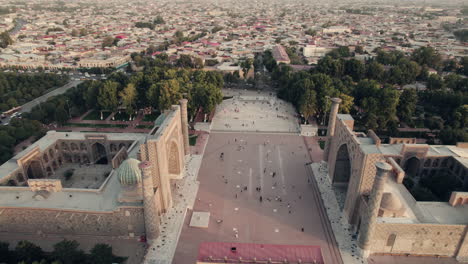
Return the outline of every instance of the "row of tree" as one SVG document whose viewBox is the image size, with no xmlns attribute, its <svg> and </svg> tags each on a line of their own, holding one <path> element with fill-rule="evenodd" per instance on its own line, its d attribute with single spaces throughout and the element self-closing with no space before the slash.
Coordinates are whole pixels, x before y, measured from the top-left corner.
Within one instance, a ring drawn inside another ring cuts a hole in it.
<svg viewBox="0 0 468 264">
<path fill-rule="evenodd" d="M 4 242 L 0 242 L 0 254 L 2 263 L 11 264 L 89 264 L 103 264 L 122 263 L 128 258 L 115 256 L 112 251 L 112 247 L 106 244 L 97 244 L 91 249 L 89 254 L 87 254 L 82 250 L 79 249 L 79 243 L 74 240 L 64 240 L 55 244 L 53 247 L 53 251 L 49 253 L 44 252 L 40 247 L 28 241 L 23 240 L 18 242 L 14 250 L 9 250 L 9 244 Z"/>
<path fill-rule="evenodd" d="M 69 79 L 69 77 L 65 75 L 60 75 L 48 73 L 27 74 L 5 73 L 0 71 L 0 111 L 4 111 L 30 101 L 44 94 L 48 90 L 52 88 L 61 86 L 67 83 Z"/>
<path fill-rule="evenodd" d="M 43 136 L 46 130 L 40 122 L 32 120 L 15 118 L 11 120 L 9 125 L 4 125 L 0 126 L 0 164 L 2 164 L 11 158 L 14 152 L 14 147 L 19 143 L 31 137 L 34 137 L 33 141 Z"/>
<path fill-rule="evenodd" d="M 62 124 L 70 117 L 78 116 L 91 109 L 115 111 L 119 108 L 124 109 L 130 115 L 134 114 L 136 110 L 146 107 L 150 107 L 162 112 L 183 98 L 189 99 L 189 110 L 193 115 L 198 108 L 209 114 L 222 99 L 221 89 L 224 84 L 222 73 L 174 67 L 167 62 L 167 56 L 161 55 L 153 59 L 148 57 L 144 59 L 149 66 L 142 71 L 129 76 L 120 72 L 113 73 L 104 81 L 93 80 L 84 82 L 77 87 L 69 90 L 66 94 L 54 97 L 34 108 L 32 112 L 24 116 L 33 120 L 37 120 L 47 124 L 54 122 Z"/>
<path fill-rule="evenodd" d="M 165 22 L 162 16 L 158 15 L 152 22 L 137 22 L 135 23 L 135 27 L 140 28 L 147 28 L 152 30 L 157 26 L 155 25 L 165 24 Z"/>
<path fill-rule="evenodd" d="M 332 56 L 326 56 L 319 61 L 317 67 L 309 71 L 294 71 L 288 65 L 277 65 L 269 52 L 264 52 L 263 59 L 263 66 L 272 72 L 271 77 L 279 86 L 278 96 L 294 104 L 300 113 L 306 118 L 314 116 L 318 119 L 319 123 L 324 121 L 325 114 L 329 111 L 331 97 L 339 97 L 343 100 L 340 111 L 344 113 L 352 113 L 355 117 L 358 125 L 397 137 L 400 121 L 413 126 L 422 119 L 428 127 L 441 130 L 440 137 L 444 143 L 449 144 L 468 139 L 468 135 L 464 129 L 468 123 L 467 119 L 468 115 L 468 78 L 456 73 L 464 73 L 466 59 L 453 62 L 452 73 L 443 78 L 436 74 L 428 74 L 426 69 L 433 68 L 443 69 L 443 64 L 438 53 L 430 48 L 419 48 L 409 55 L 398 52 L 386 52 L 378 49 L 376 59 L 362 62 L 351 57 L 352 55 L 347 48 L 342 47 L 332 52 Z M 401 85 L 414 83 L 417 79 L 427 83 L 428 91 L 418 92 L 414 89 L 404 89 L 400 91 L 395 89 Z M 257 59 L 253 62 L 257 64 L 262 61 Z"/>
</svg>

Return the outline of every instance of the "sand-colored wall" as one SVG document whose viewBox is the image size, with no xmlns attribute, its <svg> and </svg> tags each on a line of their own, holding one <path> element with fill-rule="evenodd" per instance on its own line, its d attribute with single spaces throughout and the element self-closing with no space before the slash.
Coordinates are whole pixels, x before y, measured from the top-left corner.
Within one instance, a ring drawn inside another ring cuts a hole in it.
<svg viewBox="0 0 468 264">
<path fill-rule="evenodd" d="M 120 208 L 116 211 L 112 212 L 101 212 L 67 211 L 59 210 L 6 208 L 0 209 L 0 232 L 6 232 L 30 234 L 38 234 L 42 233 L 49 234 L 84 235 L 117 236 L 129 237 L 132 233 L 136 237 L 144 234 L 143 208 L 131 207 L 127 208 Z"/>
<path fill-rule="evenodd" d="M 467 226 L 463 225 L 448 225 L 426 224 L 404 224 L 382 223 L 377 223 L 376 228 L 372 236 L 372 253 L 412 254 L 419 255 L 429 255 L 456 256 L 459 248 L 463 244 L 464 251 L 460 251 L 460 255 L 467 255 L 468 245 L 464 241 Z M 393 245 L 387 245 L 390 235 L 396 235 Z"/>
</svg>

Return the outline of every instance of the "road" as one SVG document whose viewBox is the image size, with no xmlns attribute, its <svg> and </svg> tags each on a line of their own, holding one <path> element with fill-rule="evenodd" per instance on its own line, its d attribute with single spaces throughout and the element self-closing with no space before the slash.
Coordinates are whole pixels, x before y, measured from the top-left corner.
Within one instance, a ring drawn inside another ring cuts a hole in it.
<svg viewBox="0 0 468 264">
<path fill-rule="evenodd" d="M 15 27 L 9 31 L 10 35 L 14 35 L 18 33 L 21 29 L 27 22 L 26 21 L 21 19 L 17 19 L 15 22 Z"/>
<path fill-rule="evenodd" d="M 29 102 L 21 106 L 21 110 L 17 112 L 22 113 L 29 112 L 33 109 L 32 108 L 36 106 L 40 103 L 46 102 L 48 98 L 65 93 L 70 88 L 74 87 L 83 82 L 84 81 L 78 80 L 73 80 L 63 86 L 53 90 Z M 7 117 L 1 121 L 4 124 L 8 124 L 10 121 L 11 117 Z"/>
</svg>

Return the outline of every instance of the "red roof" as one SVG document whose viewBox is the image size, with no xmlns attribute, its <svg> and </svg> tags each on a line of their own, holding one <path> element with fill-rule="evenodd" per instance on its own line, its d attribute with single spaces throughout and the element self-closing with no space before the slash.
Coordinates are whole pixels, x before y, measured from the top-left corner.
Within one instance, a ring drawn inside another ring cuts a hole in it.
<svg viewBox="0 0 468 264">
<path fill-rule="evenodd" d="M 294 263 L 300 260 L 304 263 L 311 263 L 324 264 L 320 246 L 290 245 L 255 244 L 245 243 L 234 243 L 212 242 L 203 242 L 199 248 L 198 261 L 206 263 L 217 263 L 221 262 L 226 263 L 239 263 L 240 257 L 245 262 L 256 260 L 257 261 L 268 261 L 270 258 L 272 262 L 282 262 L 286 260 L 290 263 Z"/>
</svg>

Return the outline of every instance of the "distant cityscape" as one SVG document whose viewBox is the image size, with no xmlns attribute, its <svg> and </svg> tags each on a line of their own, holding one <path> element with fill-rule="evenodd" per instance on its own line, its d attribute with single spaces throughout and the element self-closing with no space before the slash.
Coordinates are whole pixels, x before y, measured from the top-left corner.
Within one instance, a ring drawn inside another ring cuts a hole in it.
<svg viewBox="0 0 468 264">
<path fill-rule="evenodd" d="M 375 54 L 375 48 L 393 49 L 408 52 L 422 46 L 432 46 L 447 58 L 465 56 L 467 47 L 454 36 L 453 31 L 465 27 L 459 5 L 441 6 L 422 5 L 405 1 L 388 4 L 384 2 L 360 3 L 337 2 L 337 5 L 299 1 L 195 1 L 191 2 L 179 1 L 132 2 L 120 1 L 97 2 L 93 1 L 48 2 L 40 1 L 15 2 L 3 1 L 2 9 L 5 14 L 0 17 L 0 32 L 9 31 L 13 43 L 2 49 L 0 63 L 2 67 L 65 69 L 96 67 L 120 67 L 129 62 L 132 53 L 150 50 L 152 54 L 163 52 L 175 59 L 184 54 L 202 59 L 205 65 L 221 71 L 245 58 L 253 58 L 254 54 L 281 45 L 295 49 L 292 64 L 316 64 L 318 59 L 334 48 L 341 46 L 362 46 L 365 52 L 357 58 L 364 61 Z M 181 34 L 176 40 L 176 33 Z"/>
<path fill-rule="evenodd" d="M 0 0 L 0 264 L 318 264 L 449 264 L 468 263 L 468 3 L 464 1 L 407 1 L 215 0 L 144 1 L 140 0 Z"/>
</svg>

